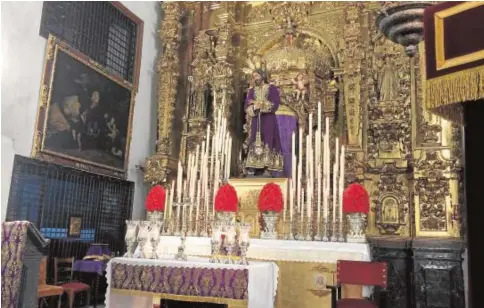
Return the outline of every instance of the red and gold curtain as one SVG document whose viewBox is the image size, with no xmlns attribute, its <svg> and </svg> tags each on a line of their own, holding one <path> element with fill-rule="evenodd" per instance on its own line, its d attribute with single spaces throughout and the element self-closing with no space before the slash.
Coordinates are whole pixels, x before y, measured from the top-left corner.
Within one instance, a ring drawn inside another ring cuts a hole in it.
<svg viewBox="0 0 484 308">
<path fill-rule="evenodd" d="M 484 98 L 484 2 L 444 2 L 426 9 L 424 15 L 425 69 L 425 78 L 424 82 L 425 92 L 425 106 L 428 110 L 454 122 L 463 123 L 462 114 L 462 103 L 472 102 Z"/>
</svg>

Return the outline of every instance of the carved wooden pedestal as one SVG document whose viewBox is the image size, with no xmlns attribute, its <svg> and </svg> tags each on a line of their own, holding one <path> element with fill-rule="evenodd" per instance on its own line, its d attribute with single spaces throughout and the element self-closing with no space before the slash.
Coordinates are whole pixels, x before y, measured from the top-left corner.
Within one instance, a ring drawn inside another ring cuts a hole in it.
<svg viewBox="0 0 484 308">
<path fill-rule="evenodd" d="M 464 250 L 464 243 L 457 239 L 413 238 L 388 238 L 370 238 L 372 260 L 388 262 L 389 269 L 388 274 L 388 307 L 397 308 L 465 308 L 463 275 L 462 266 L 462 254 Z"/>
</svg>

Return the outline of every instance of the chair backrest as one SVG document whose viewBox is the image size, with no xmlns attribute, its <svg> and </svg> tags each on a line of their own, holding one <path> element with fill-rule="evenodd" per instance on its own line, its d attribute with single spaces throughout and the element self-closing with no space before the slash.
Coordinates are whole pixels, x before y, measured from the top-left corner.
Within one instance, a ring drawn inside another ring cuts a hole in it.
<svg viewBox="0 0 484 308">
<path fill-rule="evenodd" d="M 46 285 L 47 269 L 47 257 L 42 257 L 40 264 L 39 273 L 38 285 Z"/>
<path fill-rule="evenodd" d="M 54 284 L 57 285 L 65 283 L 71 282 L 73 278 L 74 262 L 74 257 L 66 258 L 56 258 L 58 257 L 54 258 Z"/>
<path fill-rule="evenodd" d="M 337 265 L 337 278 L 338 284 L 351 284 L 358 285 L 379 286 L 385 288 L 387 287 L 387 262 L 374 262 L 354 261 L 338 260 Z"/>
</svg>

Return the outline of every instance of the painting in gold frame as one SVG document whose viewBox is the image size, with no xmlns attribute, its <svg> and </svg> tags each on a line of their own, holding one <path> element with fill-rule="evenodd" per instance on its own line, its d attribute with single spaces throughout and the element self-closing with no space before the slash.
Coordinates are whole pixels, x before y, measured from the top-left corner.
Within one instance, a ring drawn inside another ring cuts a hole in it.
<svg viewBox="0 0 484 308">
<path fill-rule="evenodd" d="M 81 236 L 82 222 L 82 217 L 78 216 L 70 216 L 69 219 L 68 233 L 68 237 L 79 237 Z"/>
<path fill-rule="evenodd" d="M 41 88 L 40 101 L 32 156 L 41 159 L 91 172 L 109 175 L 125 179 L 129 155 L 129 145 L 131 137 L 133 106 L 134 107 L 134 89 L 132 84 L 107 71 L 104 67 L 51 35 L 48 40 L 43 78 Z"/>
</svg>

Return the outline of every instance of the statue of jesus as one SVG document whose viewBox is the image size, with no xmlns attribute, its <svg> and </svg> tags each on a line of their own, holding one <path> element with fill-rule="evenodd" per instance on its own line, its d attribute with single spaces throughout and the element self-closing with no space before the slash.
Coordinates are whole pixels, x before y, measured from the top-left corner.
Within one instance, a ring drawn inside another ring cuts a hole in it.
<svg viewBox="0 0 484 308">
<path fill-rule="evenodd" d="M 245 166 L 249 175 L 277 176 L 277 173 L 283 171 L 283 159 L 276 115 L 275 114 L 279 106 L 280 100 L 279 91 L 275 85 L 268 84 L 266 73 L 261 69 L 255 69 L 252 74 L 254 87 L 250 89 L 246 98 L 245 107 L 247 118 L 250 123 L 248 155 Z"/>
</svg>

